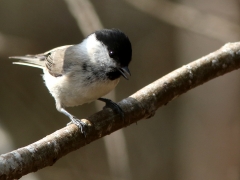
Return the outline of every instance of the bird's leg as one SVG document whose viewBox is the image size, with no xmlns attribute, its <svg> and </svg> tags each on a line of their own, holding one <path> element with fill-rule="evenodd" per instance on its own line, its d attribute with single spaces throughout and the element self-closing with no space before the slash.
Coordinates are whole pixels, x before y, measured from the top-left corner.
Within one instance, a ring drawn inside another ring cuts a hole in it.
<svg viewBox="0 0 240 180">
<path fill-rule="evenodd" d="M 63 108 L 61 108 L 60 111 L 62 113 L 70 118 L 71 122 L 70 121 L 67 125 L 71 124 L 72 123 L 76 125 L 80 130 L 83 135 L 84 133 L 85 138 L 86 136 L 86 129 L 85 131 L 86 124 L 79 119 L 78 119 L 74 116 L 68 112 Z"/>
<path fill-rule="evenodd" d="M 120 114 L 122 119 L 124 120 L 124 113 L 120 106 L 116 103 L 109 99 L 105 98 L 99 98 L 97 99 L 103 102 L 105 102 L 106 106 L 105 104 L 104 108 L 108 107 L 114 109 L 116 109 L 119 114 Z"/>
</svg>

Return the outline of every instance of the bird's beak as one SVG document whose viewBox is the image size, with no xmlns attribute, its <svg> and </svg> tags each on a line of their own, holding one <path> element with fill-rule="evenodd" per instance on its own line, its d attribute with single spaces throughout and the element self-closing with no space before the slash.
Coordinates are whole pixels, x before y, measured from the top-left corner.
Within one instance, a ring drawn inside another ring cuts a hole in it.
<svg viewBox="0 0 240 180">
<path fill-rule="evenodd" d="M 123 67 L 122 67 L 118 69 L 120 73 L 121 73 L 124 78 L 128 80 L 131 75 L 130 71 L 127 66 Z"/>
</svg>

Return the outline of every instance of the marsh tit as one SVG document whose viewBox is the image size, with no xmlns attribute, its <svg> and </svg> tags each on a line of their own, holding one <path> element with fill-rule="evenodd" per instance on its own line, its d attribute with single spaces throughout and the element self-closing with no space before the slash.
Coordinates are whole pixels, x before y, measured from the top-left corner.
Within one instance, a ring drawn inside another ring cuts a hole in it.
<svg viewBox="0 0 240 180">
<path fill-rule="evenodd" d="M 35 55 L 17 56 L 9 57 L 11 58 L 20 60 L 20 62 L 14 62 L 14 64 L 24 65 L 43 69 L 43 77 L 45 84 L 55 100 L 57 110 L 70 118 L 72 122 L 80 128 L 81 132 L 85 134 L 84 128 L 85 124 L 70 113 L 66 111 L 65 107 L 71 107 L 80 105 L 91 102 L 98 99 L 106 102 L 106 99 L 100 97 L 105 95 L 115 88 L 119 81 L 121 76 L 128 80 L 130 73 L 128 66 L 132 57 L 132 50 L 130 40 L 124 33 L 117 29 L 103 29 L 93 33 L 83 40 L 80 44 L 74 45 L 69 45 L 58 47 L 44 53 Z"/>
</svg>

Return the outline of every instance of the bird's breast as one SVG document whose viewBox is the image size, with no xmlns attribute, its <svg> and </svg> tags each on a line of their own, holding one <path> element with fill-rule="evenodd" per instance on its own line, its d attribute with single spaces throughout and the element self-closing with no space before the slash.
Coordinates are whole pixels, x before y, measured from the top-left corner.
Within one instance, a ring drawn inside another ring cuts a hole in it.
<svg viewBox="0 0 240 180">
<path fill-rule="evenodd" d="M 74 77 L 64 75 L 60 77 L 54 77 L 48 73 L 46 72 L 45 72 L 43 77 L 46 85 L 53 97 L 55 98 L 56 104 L 61 104 L 61 106 L 65 107 L 69 107 L 81 105 L 85 103 L 89 103 L 105 95 L 114 89 L 118 83 L 119 82 L 119 78 L 114 80 L 101 79 L 94 81 L 90 81 L 88 80 L 84 77 Z"/>
</svg>

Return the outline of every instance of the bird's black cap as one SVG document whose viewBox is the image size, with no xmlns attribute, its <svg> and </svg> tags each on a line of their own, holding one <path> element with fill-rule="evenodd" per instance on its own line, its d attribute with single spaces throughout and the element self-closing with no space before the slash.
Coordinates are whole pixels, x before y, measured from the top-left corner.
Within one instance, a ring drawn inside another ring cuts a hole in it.
<svg viewBox="0 0 240 180">
<path fill-rule="evenodd" d="M 97 40 L 101 41 L 107 48 L 108 50 L 109 56 L 115 60 L 119 65 L 123 67 L 128 66 L 131 60 L 132 56 L 132 50 L 131 43 L 128 37 L 121 31 L 117 29 L 104 29 L 95 32 Z"/>
</svg>

